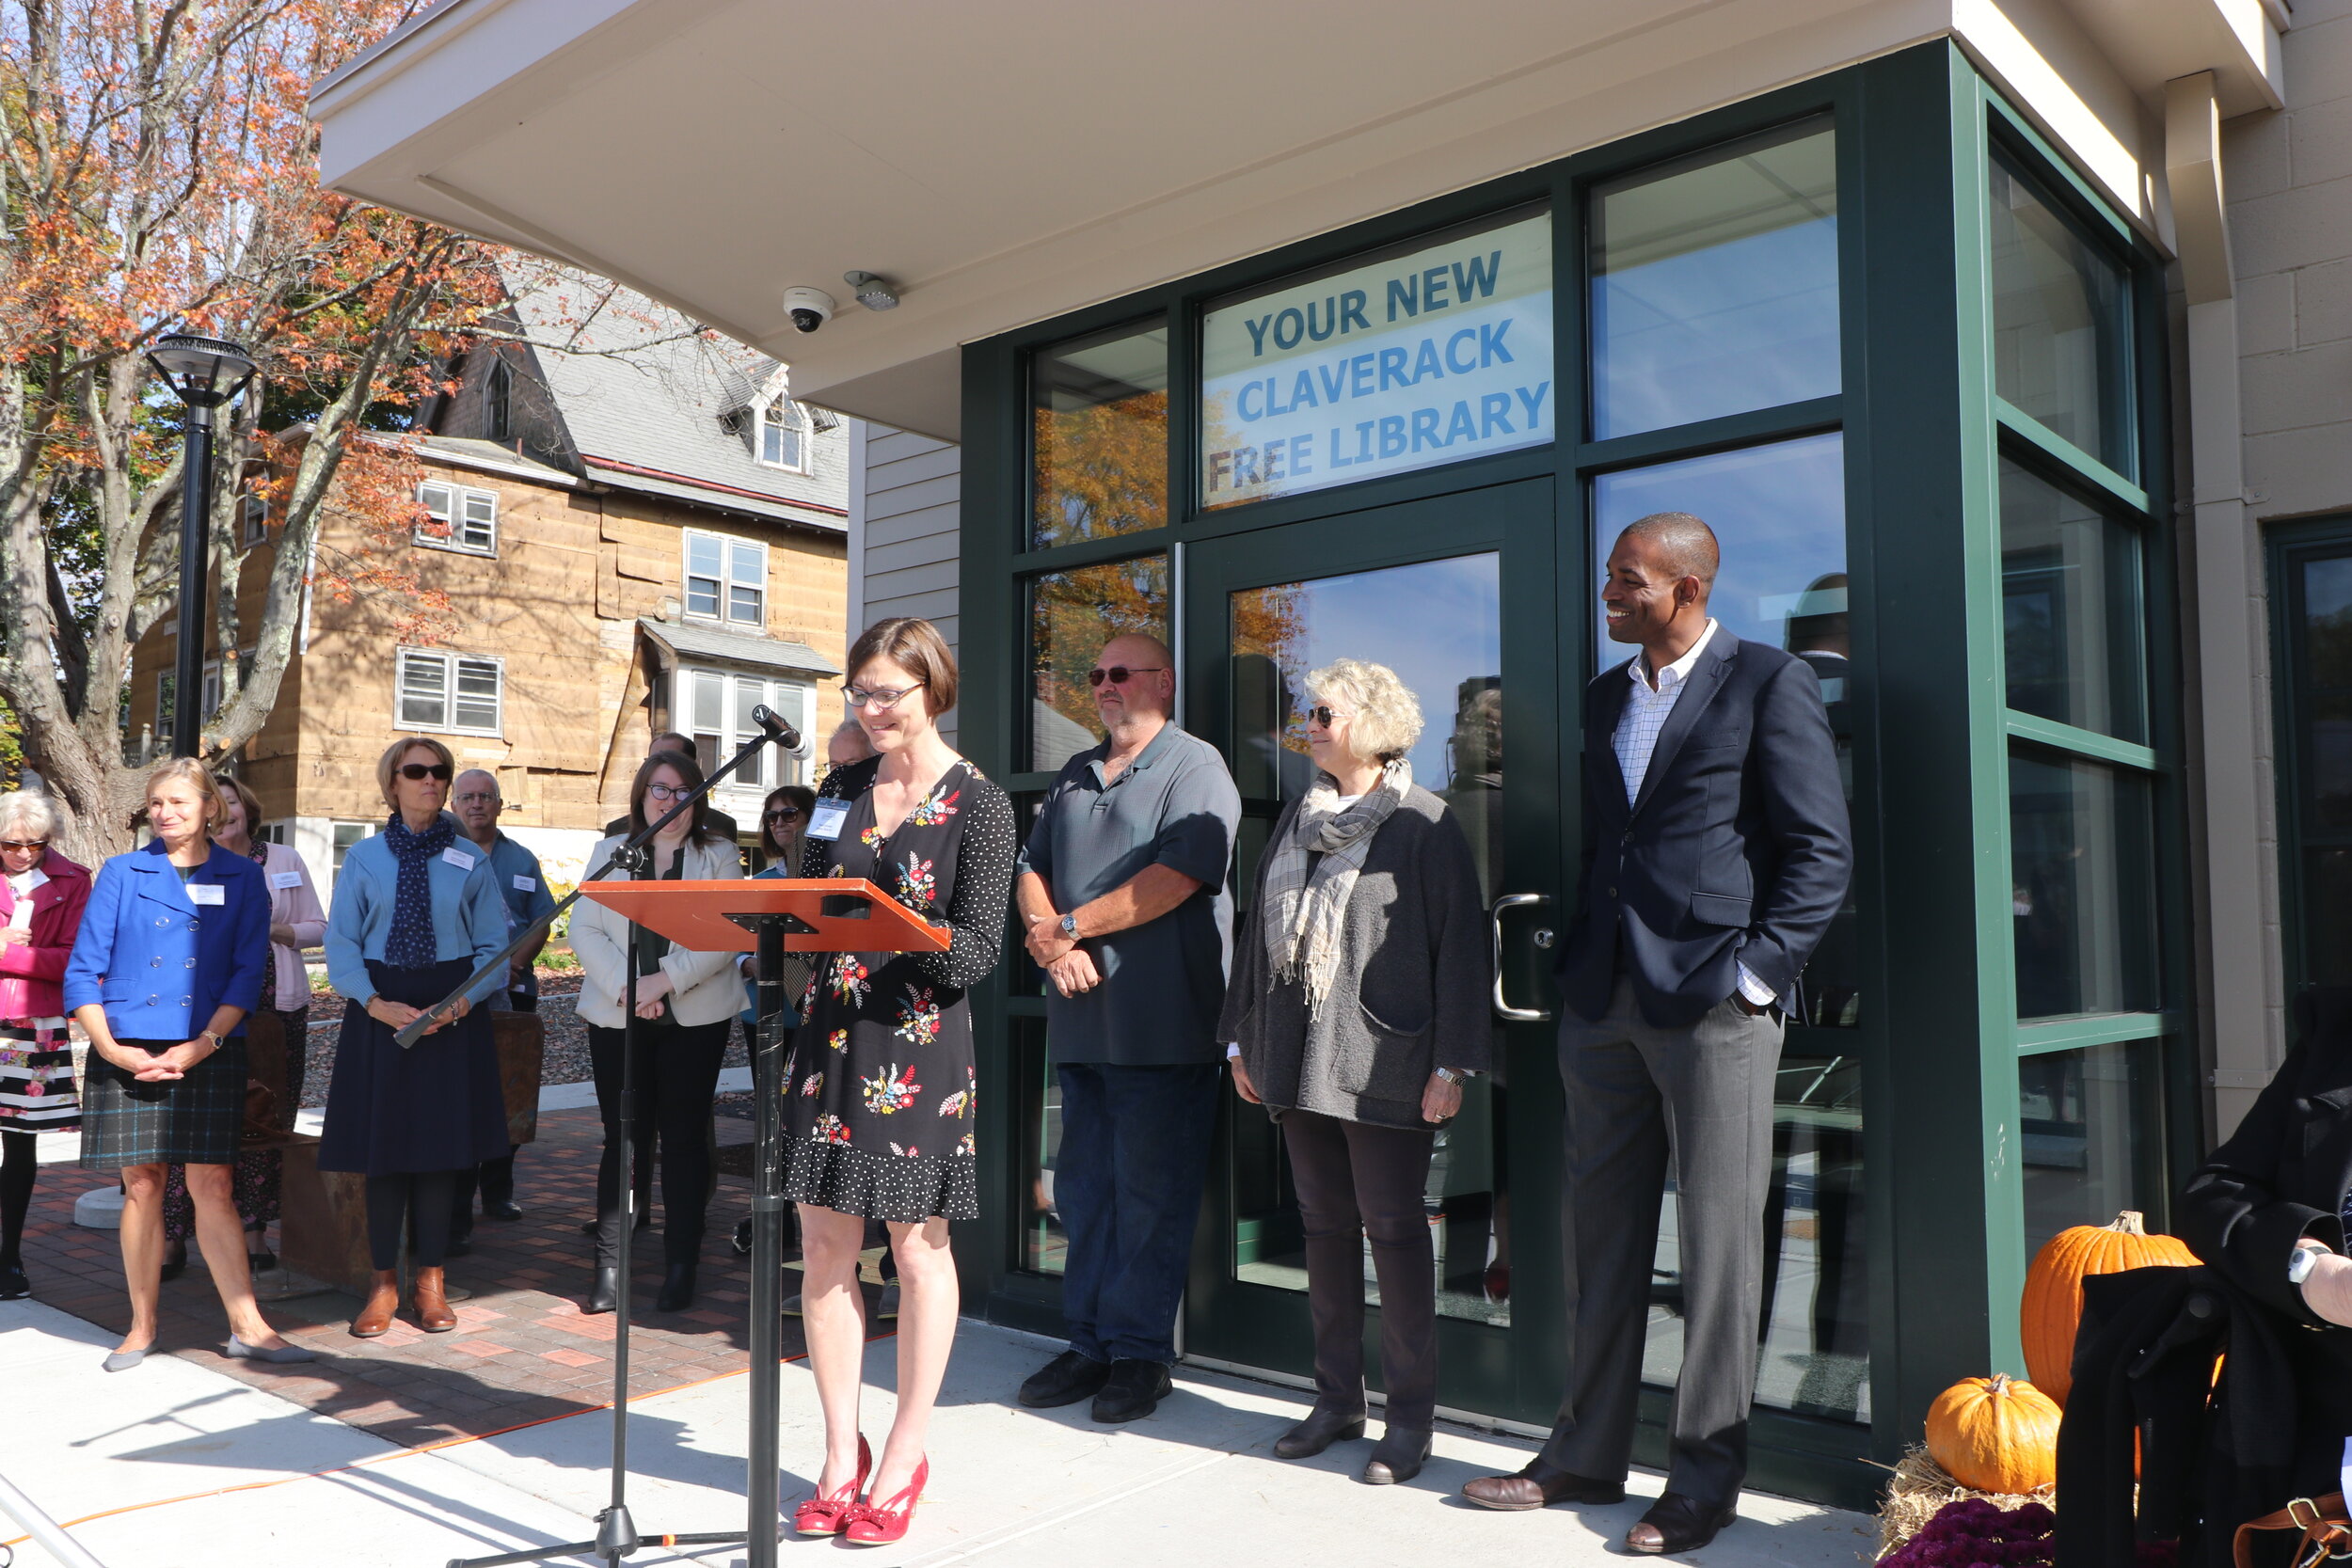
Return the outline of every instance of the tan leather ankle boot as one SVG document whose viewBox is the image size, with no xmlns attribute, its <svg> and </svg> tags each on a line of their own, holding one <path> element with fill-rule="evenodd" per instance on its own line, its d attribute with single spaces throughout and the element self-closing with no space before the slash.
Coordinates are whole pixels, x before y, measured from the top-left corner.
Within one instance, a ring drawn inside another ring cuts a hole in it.
<svg viewBox="0 0 2352 1568">
<path fill-rule="evenodd" d="M 415 1305 L 421 1326 L 428 1333 L 447 1333 L 457 1326 L 457 1321 L 446 1299 L 443 1268 L 420 1266 L 416 1271 L 414 1289 Z"/>
<path fill-rule="evenodd" d="M 397 1272 L 392 1270 L 379 1270 L 374 1272 L 370 1294 L 351 1323 L 349 1332 L 355 1337 L 373 1338 L 383 1336 L 392 1323 L 399 1304 Z"/>
</svg>

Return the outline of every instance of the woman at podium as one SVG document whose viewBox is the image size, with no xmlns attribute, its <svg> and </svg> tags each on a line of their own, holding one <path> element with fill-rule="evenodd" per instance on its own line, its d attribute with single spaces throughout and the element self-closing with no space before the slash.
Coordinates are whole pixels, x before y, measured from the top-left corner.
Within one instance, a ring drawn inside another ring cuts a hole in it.
<svg viewBox="0 0 2352 1568">
<path fill-rule="evenodd" d="M 974 1039 L 964 991 L 993 970 L 999 957 L 1016 845 L 1015 817 L 1007 796 L 943 740 L 935 721 L 956 703 L 958 668 L 937 628 L 921 619 L 893 618 L 871 626 L 850 652 L 845 699 L 878 754 L 828 774 L 805 831 L 803 876 L 866 878 L 926 919 L 950 927 L 950 948 L 932 953 L 840 953 L 814 974 L 803 995 L 786 1090 L 787 1197 L 798 1203 L 803 1243 L 803 1323 L 827 1433 L 818 1493 L 798 1508 L 799 1532 L 880 1544 L 904 1536 L 927 1478 L 926 1431 L 955 1335 L 959 1286 L 948 1244 L 949 1221 L 977 1218 Z M 876 1463 L 858 1429 L 865 1313 L 855 1276 L 866 1219 L 885 1221 L 900 1274 L 897 1418 Z"/>
</svg>

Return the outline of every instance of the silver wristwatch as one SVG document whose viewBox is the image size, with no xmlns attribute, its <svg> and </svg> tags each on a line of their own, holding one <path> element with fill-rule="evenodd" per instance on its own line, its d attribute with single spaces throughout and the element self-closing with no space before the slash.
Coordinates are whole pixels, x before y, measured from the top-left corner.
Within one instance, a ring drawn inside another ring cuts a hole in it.
<svg viewBox="0 0 2352 1568">
<path fill-rule="evenodd" d="M 1449 1083 L 1458 1085 L 1465 1084 L 1471 1075 L 1447 1067 L 1440 1067 L 1436 1069 L 1436 1075 Z"/>
<path fill-rule="evenodd" d="M 2315 1268 L 2319 1259 L 2329 1254 L 2329 1249 L 2318 1243 L 2299 1244 L 2292 1251 L 2287 1274 L 2290 1284 L 2298 1288 L 2302 1286 Z"/>
<path fill-rule="evenodd" d="M 1062 914 L 1059 923 L 1060 929 L 1066 937 L 1074 942 L 1078 939 L 1077 926 L 1074 911 Z"/>
</svg>

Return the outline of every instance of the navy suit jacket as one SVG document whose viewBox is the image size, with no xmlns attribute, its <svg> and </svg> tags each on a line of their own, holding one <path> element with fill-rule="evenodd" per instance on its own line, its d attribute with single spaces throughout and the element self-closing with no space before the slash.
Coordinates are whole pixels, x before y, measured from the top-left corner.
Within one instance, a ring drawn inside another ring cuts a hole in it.
<svg viewBox="0 0 2352 1568">
<path fill-rule="evenodd" d="M 161 840 L 106 861 L 96 878 L 62 984 L 67 1010 L 94 1003 L 103 1005 L 110 1029 L 119 1039 L 186 1040 L 208 1024 L 215 1008 L 224 1003 L 250 1011 L 260 1003 L 267 956 L 270 900 L 265 876 L 252 861 L 215 845 L 190 879 L 190 886 L 221 888 L 217 901 L 198 905 L 167 859 Z M 230 1032 L 231 1037 L 244 1034 L 243 1019 Z"/>
<path fill-rule="evenodd" d="M 1581 1017 L 1596 1022 L 1606 1012 L 1620 966 L 1630 977 L 1640 1013 L 1653 1026 L 1688 1026 L 1737 990 L 1741 963 L 1787 1004 L 1817 942 L 1843 902 L 1851 874 L 1850 827 L 1834 745 L 1817 676 L 1803 659 L 1760 643 L 1743 642 L 1719 624 L 1666 720 L 1637 797 L 1630 804 L 1613 740 L 1631 690 L 1627 663 L 1598 675 L 1586 689 L 1582 754 L 1583 863 L 1576 907 L 1557 971 L 1565 1002 Z"/>
</svg>

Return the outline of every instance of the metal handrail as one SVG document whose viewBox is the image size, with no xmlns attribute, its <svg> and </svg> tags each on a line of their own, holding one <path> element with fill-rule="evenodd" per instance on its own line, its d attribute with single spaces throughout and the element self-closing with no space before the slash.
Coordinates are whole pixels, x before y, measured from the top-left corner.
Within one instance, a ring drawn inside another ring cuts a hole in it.
<svg viewBox="0 0 2352 1568">
<path fill-rule="evenodd" d="M 64 1568 L 105 1568 L 104 1564 L 71 1536 L 5 1476 L 0 1476 L 0 1512 L 8 1514 Z"/>
</svg>

